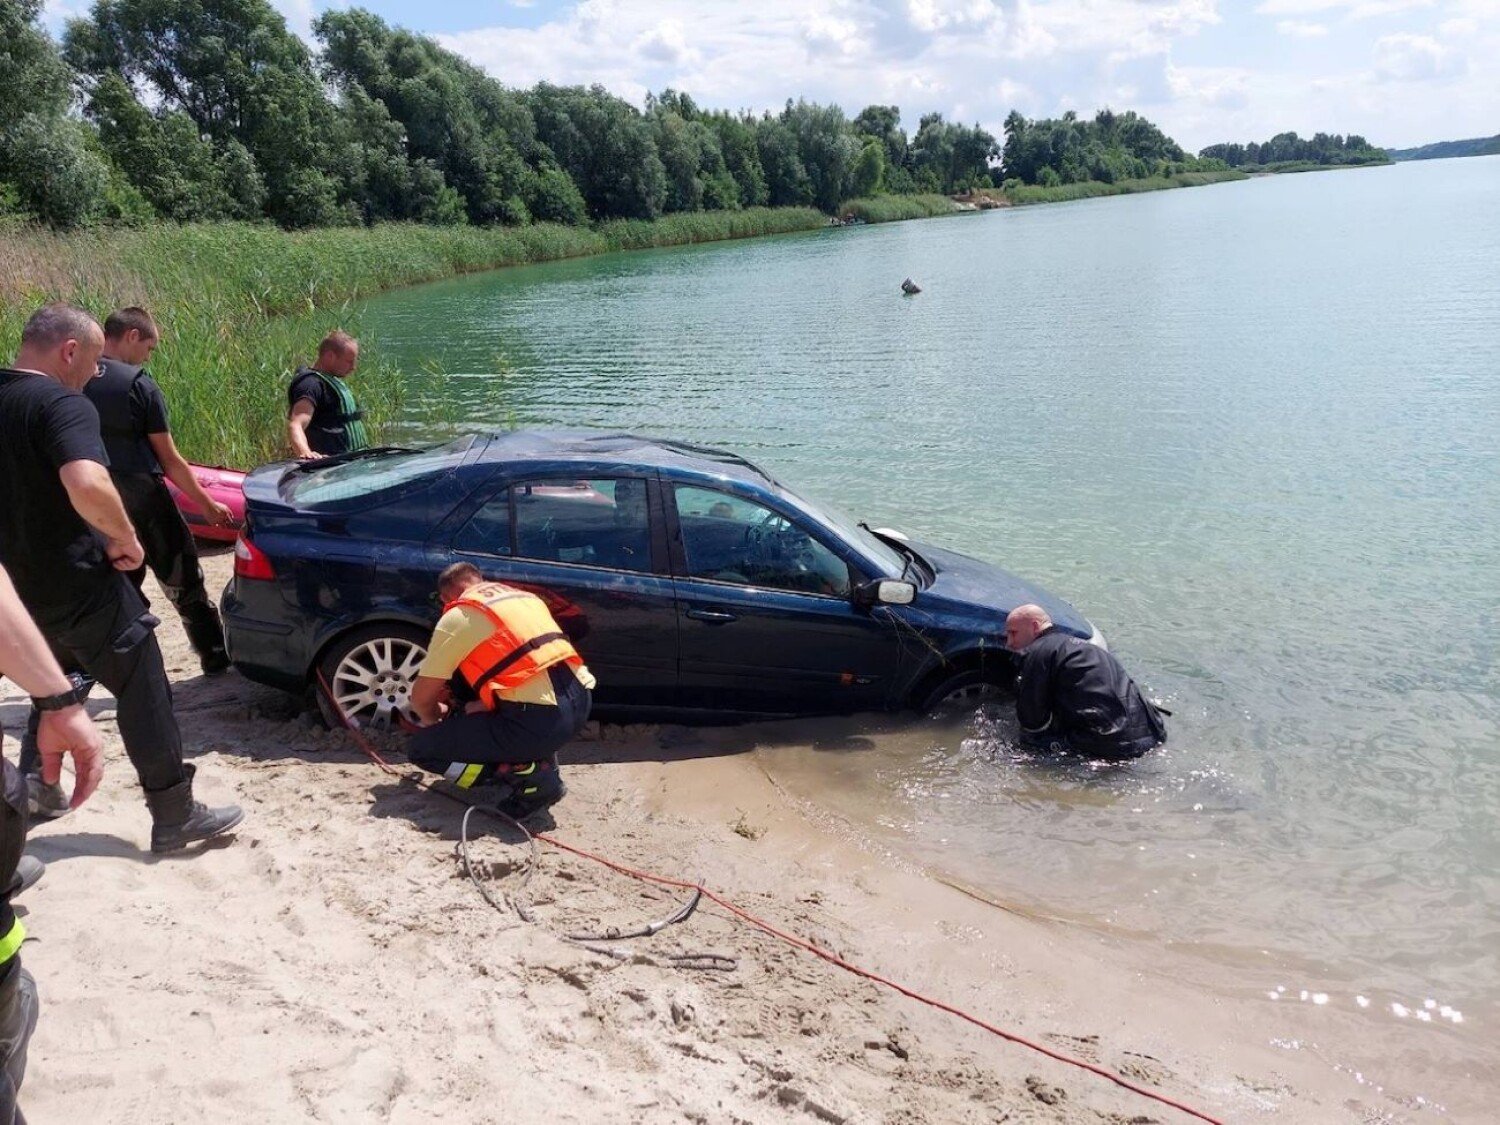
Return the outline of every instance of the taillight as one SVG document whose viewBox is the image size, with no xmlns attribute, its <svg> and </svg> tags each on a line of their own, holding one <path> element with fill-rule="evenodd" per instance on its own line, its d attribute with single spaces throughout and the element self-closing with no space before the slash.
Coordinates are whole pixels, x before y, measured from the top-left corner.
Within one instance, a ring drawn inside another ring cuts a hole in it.
<svg viewBox="0 0 1500 1125">
<path fill-rule="evenodd" d="M 236 539 L 235 550 L 234 572 L 237 577 L 254 580 L 271 580 L 275 578 L 275 571 L 268 556 L 242 534 Z"/>
</svg>

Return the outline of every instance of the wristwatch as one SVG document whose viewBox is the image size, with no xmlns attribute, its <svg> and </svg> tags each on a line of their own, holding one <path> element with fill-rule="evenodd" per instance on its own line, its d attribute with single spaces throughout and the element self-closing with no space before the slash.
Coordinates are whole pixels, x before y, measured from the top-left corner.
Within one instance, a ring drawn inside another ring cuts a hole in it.
<svg viewBox="0 0 1500 1125">
<path fill-rule="evenodd" d="M 40 712 L 58 711 L 83 703 L 87 700 L 89 693 L 88 687 L 75 685 L 67 691 L 44 697 L 32 697 L 31 702 Z"/>
</svg>

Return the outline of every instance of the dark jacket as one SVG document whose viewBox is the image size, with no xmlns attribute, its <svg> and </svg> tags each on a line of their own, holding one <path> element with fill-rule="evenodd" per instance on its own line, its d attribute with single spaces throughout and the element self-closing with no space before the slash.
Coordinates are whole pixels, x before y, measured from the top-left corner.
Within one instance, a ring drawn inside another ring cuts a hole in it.
<svg viewBox="0 0 1500 1125">
<path fill-rule="evenodd" d="M 149 426 L 148 415 L 160 393 L 142 367 L 106 357 L 102 362 L 103 373 L 85 385 L 84 392 L 93 403 L 100 416 L 100 430 L 109 459 L 111 473 L 162 475 L 162 468 L 148 439 Z M 158 432 L 165 428 L 163 416 Z"/>
<path fill-rule="evenodd" d="M 1047 747 L 1056 742 L 1087 757 L 1106 759 L 1135 758 L 1165 741 L 1166 729 L 1160 713 L 1144 697 L 1118 660 L 1104 649 L 1054 627 L 1043 632 L 1023 651 L 1016 706 L 1024 742 Z"/>
</svg>

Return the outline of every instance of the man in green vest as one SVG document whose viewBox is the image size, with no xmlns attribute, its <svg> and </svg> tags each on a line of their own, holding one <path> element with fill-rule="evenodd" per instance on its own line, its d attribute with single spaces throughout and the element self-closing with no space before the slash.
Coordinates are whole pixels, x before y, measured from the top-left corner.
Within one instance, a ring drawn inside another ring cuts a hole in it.
<svg viewBox="0 0 1500 1125">
<path fill-rule="evenodd" d="M 359 343 L 344 331 L 334 330 L 320 343 L 315 366 L 299 368 L 289 388 L 288 439 L 295 456 L 304 460 L 333 456 L 366 448 L 370 445 L 362 417 L 346 381 L 358 365 Z"/>
</svg>

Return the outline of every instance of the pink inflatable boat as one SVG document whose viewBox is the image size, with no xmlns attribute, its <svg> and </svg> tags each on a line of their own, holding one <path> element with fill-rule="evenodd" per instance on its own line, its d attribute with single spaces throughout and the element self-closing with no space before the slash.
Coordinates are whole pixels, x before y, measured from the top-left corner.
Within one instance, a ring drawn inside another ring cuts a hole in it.
<svg viewBox="0 0 1500 1125">
<path fill-rule="evenodd" d="M 233 523 L 223 526 L 215 526 L 208 524 L 198 507 L 168 480 L 167 486 L 193 534 L 202 539 L 223 542 L 234 542 L 243 524 L 245 504 L 243 492 L 243 482 L 247 473 L 229 468 L 191 465 L 194 475 L 200 485 L 211 498 L 227 506 L 233 514 Z"/>
</svg>

